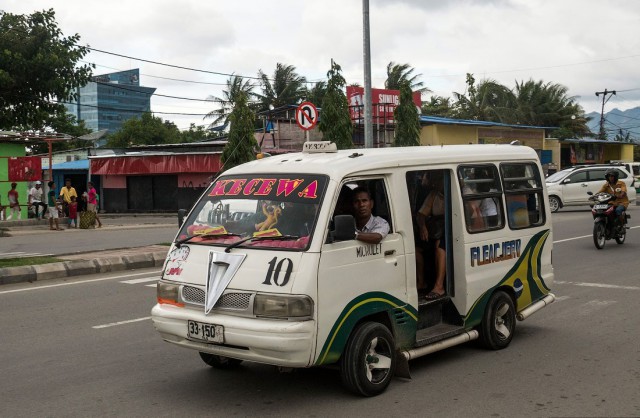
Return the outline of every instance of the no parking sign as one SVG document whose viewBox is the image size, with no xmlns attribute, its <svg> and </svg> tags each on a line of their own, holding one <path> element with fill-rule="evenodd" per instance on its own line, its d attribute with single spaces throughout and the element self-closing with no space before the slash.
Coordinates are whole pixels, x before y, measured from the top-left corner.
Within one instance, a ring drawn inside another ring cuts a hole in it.
<svg viewBox="0 0 640 418">
<path fill-rule="evenodd" d="M 297 107 L 296 112 L 296 121 L 299 127 L 304 130 L 307 131 L 313 128 L 317 124 L 318 118 L 318 111 L 316 107 L 313 103 L 309 102 L 303 102 Z"/>
</svg>

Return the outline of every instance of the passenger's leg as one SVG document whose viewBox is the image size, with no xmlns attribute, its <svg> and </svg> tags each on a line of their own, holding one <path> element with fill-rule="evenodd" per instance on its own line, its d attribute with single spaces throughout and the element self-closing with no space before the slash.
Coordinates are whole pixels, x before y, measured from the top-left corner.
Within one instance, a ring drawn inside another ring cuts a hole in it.
<svg viewBox="0 0 640 418">
<path fill-rule="evenodd" d="M 425 289 L 425 282 L 424 259 L 423 248 L 417 243 L 415 248 L 416 262 L 416 281 L 418 291 Z"/>
<path fill-rule="evenodd" d="M 439 240 L 436 244 L 435 254 L 436 276 L 436 280 L 432 292 L 441 295 L 445 294 L 444 282 L 446 270 L 446 251 L 441 245 L 442 240 Z"/>
</svg>

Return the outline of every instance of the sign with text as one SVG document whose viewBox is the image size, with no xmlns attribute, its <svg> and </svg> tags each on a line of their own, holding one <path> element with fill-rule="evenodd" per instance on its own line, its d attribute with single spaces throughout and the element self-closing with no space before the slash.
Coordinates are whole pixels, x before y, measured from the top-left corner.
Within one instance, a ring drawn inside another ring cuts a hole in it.
<svg viewBox="0 0 640 418">
<path fill-rule="evenodd" d="M 400 90 L 377 89 L 372 88 L 372 118 L 374 124 L 394 123 L 394 110 L 399 105 L 400 97 Z M 347 86 L 346 90 L 349 106 L 351 118 L 355 123 L 364 123 L 364 88 L 356 86 Z M 412 93 L 413 103 L 420 109 L 422 104 L 421 99 L 421 93 L 417 91 Z"/>
</svg>

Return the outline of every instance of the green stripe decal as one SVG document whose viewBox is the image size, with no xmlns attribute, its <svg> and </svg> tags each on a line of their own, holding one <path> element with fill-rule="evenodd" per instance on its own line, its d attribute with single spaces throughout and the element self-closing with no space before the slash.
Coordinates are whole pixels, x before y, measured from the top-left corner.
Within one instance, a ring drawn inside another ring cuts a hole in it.
<svg viewBox="0 0 640 418">
<path fill-rule="evenodd" d="M 549 293 L 550 289 L 545 283 L 540 274 L 541 270 L 541 260 L 543 248 L 549 236 L 550 230 L 545 230 L 534 235 L 530 240 L 516 263 L 502 279 L 498 284 L 484 292 L 473 304 L 464 320 L 465 326 L 469 327 L 474 326 L 480 323 L 488 300 L 492 293 L 498 288 L 505 286 L 511 287 L 516 295 L 516 310 L 519 311 Z"/>
<path fill-rule="evenodd" d="M 418 316 L 417 310 L 411 306 L 389 294 L 381 292 L 370 292 L 361 295 L 351 300 L 343 310 L 335 322 L 325 342 L 318 358 L 316 361 L 316 365 L 332 363 L 338 360 L 344 348 L 353 327 L 358 321 L 366 316 L 382 312 L 401 311 L 402 315 L 400 320 L 394 318 L 394 313 L 388 314 L 392 324 L 398 331 L 398 334 L 404 335 L 411 334 L 415 339 L 415 332 Z"/>
</svg>

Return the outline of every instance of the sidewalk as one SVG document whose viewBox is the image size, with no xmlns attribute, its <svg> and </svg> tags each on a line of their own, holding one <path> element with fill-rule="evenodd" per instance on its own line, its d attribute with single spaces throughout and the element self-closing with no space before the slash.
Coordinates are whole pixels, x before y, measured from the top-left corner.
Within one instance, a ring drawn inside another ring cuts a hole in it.
<svg viewBox="0 0 640 418">
<path fill-rule="evenodd" d="M 166 257 L 169 247 L 164 245 L 151 245 L 147 246 L 61 255 L 54 256 L 65 261 L 61 262 L 27 266 L 0 268 L 0 285 L 5 284 L 36 281 L 92 274 L 162 266 Z M 160 226 L 177 226 L 177 216 L 160 214 L 99 214 L 103 222 L 102 230 L 135 229 L 154 228 Z M 7 237 L 34 234 L 40 234 L 44 231 L 48 232 L 48 220 L 29 219 L 29 220 L 0 221 L 0 239 L 7 239 Z M 65 230 L 65 234 L 86 231 L 79 229 Z M 59 222 L 66 227 L 66 218 L 62 218 Z"/>
<path fill-rule="evenodd" d="M 55 257 L 66 261 L 61 262 L 27 266 L 0 268 L 0 285 L 12 283 L 29 282 L 91 274 L 111 272 L 162 266 L 169 250 L 169 246 L 154 245 L 141 247 L 57 256 Z"/>
</svg>

